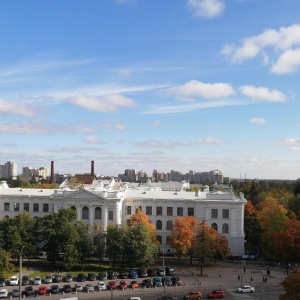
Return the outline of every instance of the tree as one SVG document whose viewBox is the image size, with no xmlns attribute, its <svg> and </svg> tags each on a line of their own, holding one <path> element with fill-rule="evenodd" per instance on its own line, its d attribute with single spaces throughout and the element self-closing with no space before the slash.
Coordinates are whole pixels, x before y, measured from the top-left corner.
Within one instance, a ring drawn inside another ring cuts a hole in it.
<svg viewBox="0 0 300 300">
<path fill-rule="evenodd" d="M 230 254 L 230 249 L 228 245 L 228 241 L 225 235 L 223 235 L 219 233 L 217 233 L 216 236 L 216 245 L 214 249 L 214 259 L 216 263 L 216 260 L 226 260 Z"/>
<path fill-rule="evenodd" d="M 196 219 L 192 216 L 189 216 L 185 217 L 177 217 L 175 221 L 172 229 L 171 238 L 169 244 L 169 245 L 175 249 L 178 256 L 179 262 L 181 255 L 187 254 L 190 250 L 192 246 L 192 241 L 195 235 L 195 227 L 197 223 Z"/>
<path fill-rule="evenodd" d="M 0 276 L 4 276 L 5 272 L 10 272 L 13 267 L 13 266 L 10 262 L 10 257 L 9 253 L 5 251 L 6 250 L 0 248 Z"/>
<path fill-rule="evenodd" d="M 284 287 L 285 293 L 278 298 L 281 300 L 290 300 L 299 299 L 300 291 L 300 268 L 297 268 L 294 273 L 291 274 L 286 277 L 281 284 Z"/>
<path fill-rule="evenodd" d="M 92 242 L 90 230 L 88 226 L 82 222 L 77 222 L 76 225 L 76 231 L 78 235 L 78 240 L 76 244 L 76 249 L 78 252 L 79 259 L 80 263 L 83 263 L 92 256 L 93 244 Z"/>
</svg>

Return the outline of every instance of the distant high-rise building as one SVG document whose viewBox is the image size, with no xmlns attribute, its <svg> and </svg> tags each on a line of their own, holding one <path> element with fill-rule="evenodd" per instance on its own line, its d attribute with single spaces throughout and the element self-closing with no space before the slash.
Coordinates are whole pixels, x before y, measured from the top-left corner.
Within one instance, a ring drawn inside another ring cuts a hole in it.
<svg viewBox="0 0 300 300">
<path fill-rule="evenodd" d="M 45 179 L 50 175 L 49 168 L 47 167 L 41 167 L 37 169 L 29 167 L 23 167 L 22 170 L 22 175 L 25 177 L 33 177 L 31 176 L 39 177 Z"/>
<path fill-rule="evenodd" d="M 5 179 L 9 178 L 13 178 L 17 176 L 17 163 L 12 161 L 7 161 L 4 165 L 0 165 L 0 178 L 5 178 Z"/>
</svg>

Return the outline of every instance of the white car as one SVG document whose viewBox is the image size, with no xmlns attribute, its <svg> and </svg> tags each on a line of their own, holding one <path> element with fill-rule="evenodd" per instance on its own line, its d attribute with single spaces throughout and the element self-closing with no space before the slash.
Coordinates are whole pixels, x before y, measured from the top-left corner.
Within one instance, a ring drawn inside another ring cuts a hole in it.
<svg viewBox="0 0 300 300">
<path fill-rule="evenodd" d="M 83 291 L 83 286 L 80 284 L 75 284 L 75 290 L 78 292 Z"/>
<path fill-rule="evenodd" d="M 86 284 L 86 286 L 85 287 L 87 292 L 93 292 L 94 290 L 94 286 L 91 284 Z"/>
<path fill-rule="evenodd" d="M 250 293 L 255 291 L 255 288 L 248 285 L 246 285 L 239 287 L 238 289 L 237 287 L 237 292 L 242 293 Z"/>
<path fill-rule="evenodd" d="M 42 281 L 41 277 L 40 276 L 36 276 L 34 279 L 33 284 L 36 285 L 41 285 Z"/>
<path fill-rule="evenodd" d="M 99 291 L 104 290 L 106 290 L 107 289 L 105 283 L 102 281 L 98 283 L 97 286 L 97 287 Z"/>
<path fill-rule="evenodd" d="M 49 274 L 45 276 L 44 281 L 45 284 L 50 283 L 52 283 L 52 276 L 53 275 Z"/>
<path fill-rule="evenodd" d="M 1 289 L 0 292 L 0 297 L 3 298 L 7 298 L 8 296 L 8 290 L 6 289 Z"/>
<path fill-rule="evenodd" d="M 16 276 L 12 276 L 9 280 L 9 283 L 12 287 L 14 285 L 18 285 L 19 283 L 19 281 L 17 277 Z"/>
</svg>

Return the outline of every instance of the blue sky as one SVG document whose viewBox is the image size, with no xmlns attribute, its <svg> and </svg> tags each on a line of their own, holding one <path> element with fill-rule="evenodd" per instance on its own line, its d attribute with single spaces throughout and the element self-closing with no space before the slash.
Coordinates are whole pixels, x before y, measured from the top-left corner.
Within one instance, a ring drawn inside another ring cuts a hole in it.
<svg viewBox="0 0 300 300">
<path fill-rule="evenodd" d="M 23 166 L 37 167 L 50 166 L 51 160 L 55 161 L 55 171 L 61 173 L 90 172 L 90 160 L 95 160 L 95 172 L 104 175 L 118 175 L 128 168 L 147 171 L 151 175 L 154 168 L 168 173 L 172 169 L 185 173 L 191 170 L 201 172 L 220 169 L 225 176 L 249 178 L 296 179 L 300 177 L 300 116 L 299 111 L 300 80 L 300 7 L 298 0 L 78 0 L 42 1 L 34 0 L 20 1 L 0 1 L 0 164 L 10 160 L 17 161 L 19 172 Z"/>
</svg>

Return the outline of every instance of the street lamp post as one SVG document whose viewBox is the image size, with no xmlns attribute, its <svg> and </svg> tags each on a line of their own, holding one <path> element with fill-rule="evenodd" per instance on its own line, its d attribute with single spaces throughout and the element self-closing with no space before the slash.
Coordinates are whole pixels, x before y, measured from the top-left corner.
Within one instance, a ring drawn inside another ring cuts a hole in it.
<svg viewBox="0 0 300 300">
<path fill-rule="evenodd" d="M 164 252 L 164 247 L 163 250 L 163 267 L 164 281 L 164 285 L 163 283 L 164 287 L 164 293 L 166 293 L 166 288 L 165 275 L 166 275 L 165 272 L 165 267 Z"/>
<path fill-rule="evenodd" d="M 21 250 L 19 252 L 19 300 L 21 300 L 22 296 L 22 290 L 21 292 L 22 284 L 22 253 L 25 246 L 22 246 Z"/>
</svg>

